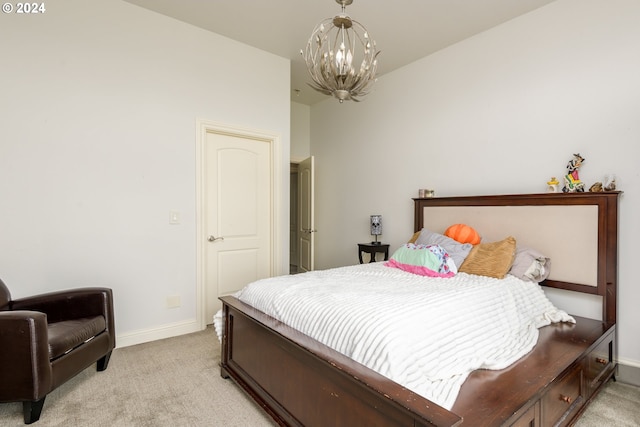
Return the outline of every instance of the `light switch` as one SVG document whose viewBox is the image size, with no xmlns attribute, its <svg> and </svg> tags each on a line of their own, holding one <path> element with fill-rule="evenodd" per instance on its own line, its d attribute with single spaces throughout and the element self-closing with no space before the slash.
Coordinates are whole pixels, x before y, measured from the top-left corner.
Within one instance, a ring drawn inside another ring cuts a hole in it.
<svg viewBox="0 0 640 427">
<path fill-rule="evenodd" d="M 172 210 L 171 212 L 170 210 L 170 215 L 169 224 L 180 224 L 180 212 L 178 211 Z"/>
</svg>

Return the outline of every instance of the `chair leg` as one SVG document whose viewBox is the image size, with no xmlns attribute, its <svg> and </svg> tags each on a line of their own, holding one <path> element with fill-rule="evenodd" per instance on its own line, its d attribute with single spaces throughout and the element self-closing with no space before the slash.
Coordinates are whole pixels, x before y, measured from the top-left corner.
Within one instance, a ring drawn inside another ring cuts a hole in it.
<svg viewBox="0 0 640 427">
<path fill-rule="evenodd" d="M 31 424 L 38 421 L 40 417 L 43 407 L 45 401 L 46 395 L 39 400 L 31 401 L 23 401 L 23 406 L 24 424 Z"/>
<path fill-rule="evenodd" d="M 97 371 L 103 371 L 107 369 L 109 363 L 110 357 L 112 352 L 109 352 L 104 356 L 97 361 Z"/>
</svg>

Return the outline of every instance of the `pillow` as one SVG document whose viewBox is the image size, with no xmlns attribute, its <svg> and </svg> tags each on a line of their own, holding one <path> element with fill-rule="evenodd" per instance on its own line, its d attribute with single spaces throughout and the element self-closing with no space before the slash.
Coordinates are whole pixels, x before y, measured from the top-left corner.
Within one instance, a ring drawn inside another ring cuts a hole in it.
<svg viewBox="0 0 640 427">
<path fill-rule="evenodd" d="M 477 231 L 473 228 L 465 224 L 454 224 L 449 227 L 445 230 L 444 235 L 457 241 L 461 243 L 469 243 L 473 245 L 479 244 L 481 240 L 480 236 Z"/>
<path fill-rule="evenodd" d="M 421 232 L 419 231 L 414 233 L 407 243 L 415 243 L 419 236 Z"/>
<path fill-rule="evenodd" d="M 397 249 L 392 256 L 384 265 L 387 266 L 401 269 L 416 274 L 435 277 L 452 277 L 455 273 L 451 270 L 448 262 L 450 257 L 442 247 L 435 245 L 427 246 L 408 243 Z"/>
<path fill-rule="evenodd" d="M 551 264 L 550 258 L 547 257 L 534 249 L 522 246 L 523 247 L 517 246 L 514 261 L 509 273 L 525 281 L 542 282 L 549 276 Z"/>
<path fill-rule="evenodd" d="M 475 245 L 459 269 L 460 272 L 503 279 L 510 269 L 514 260 L 516 248 L 516 239 L 510 236 L 498 242 L 484 243 Z"/>
<path fill-rule="evenodd" d="M 453 260 L 456 266 L 460 267 L 473 247 L 474 246 L 468 243 L 463 244 L 441 234 L 435 233 L 423 228 L 421 231 L 419 236 L 415 243 L 419 245 L 438 245 L 444 248 L 444 249 Z"/>
</svg>

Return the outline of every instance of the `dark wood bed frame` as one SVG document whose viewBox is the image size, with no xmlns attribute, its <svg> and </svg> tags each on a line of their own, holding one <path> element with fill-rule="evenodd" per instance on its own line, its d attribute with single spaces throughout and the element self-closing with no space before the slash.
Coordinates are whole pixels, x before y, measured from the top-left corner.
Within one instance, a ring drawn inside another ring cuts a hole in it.
<svg viewBox="0 0 640 427">
<path fill-rule="evenodd" d="M 465 382 L 451 411 L 445 409 L 295 330 L 230 296 L 222 297 L 225 326 L 222 347 L 221 376 L 231 378 L 280 425 L 287 426 L 475 426 L 564 426 L 573 424 L 605 382 L 614 375 L 616 368 L 616 315 L 618 192 L 600 193 L 544 194 L 455 197 L 415 199 L 415 231 L 422 229 L 424 206 L 495 206 L 598 205 L 598 250 L 597 287 L 551 280 L 542 283 L 546 286 L 599 295 L 602 299 L 603 321 L 574 316 L 577 324 L 558 323 L 541 328 L 538 342 L 533 350 L 508 368 L 499 371 L 479 370 L 473 372 Z"/>
</svg>

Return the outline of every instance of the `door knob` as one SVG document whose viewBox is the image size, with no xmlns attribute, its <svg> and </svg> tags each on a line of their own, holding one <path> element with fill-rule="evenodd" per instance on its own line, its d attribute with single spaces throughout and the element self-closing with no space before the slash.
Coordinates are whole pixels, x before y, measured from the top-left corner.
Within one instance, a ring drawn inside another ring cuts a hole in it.
<svg viewBox="0 0 640 427">
<path fill-rule="evenodd" d="M 209 243 L 210 242 L 214 242 L 218 240 L 224 240 L 224 238 L 222 237 L 215 237 L 212 235 L 211 234 L 208 238 Z"/>
</svg>

